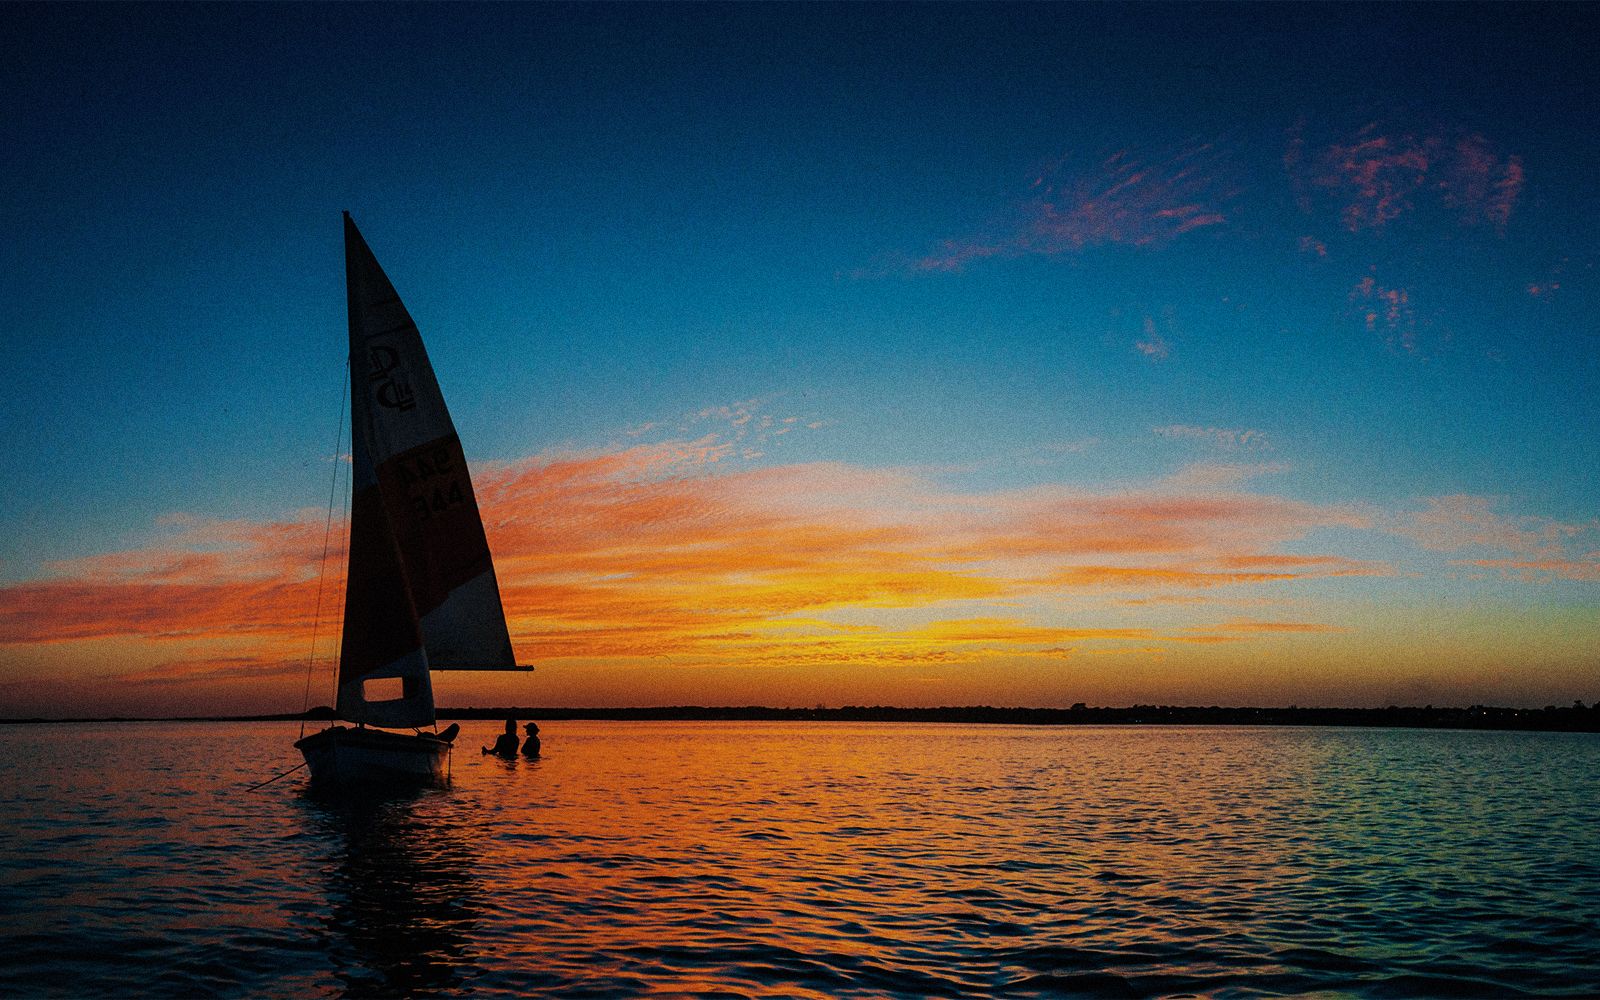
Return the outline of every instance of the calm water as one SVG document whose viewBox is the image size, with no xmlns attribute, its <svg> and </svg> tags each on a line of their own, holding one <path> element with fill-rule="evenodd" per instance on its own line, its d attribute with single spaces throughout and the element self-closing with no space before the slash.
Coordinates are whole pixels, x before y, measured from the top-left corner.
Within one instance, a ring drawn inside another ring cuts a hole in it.
<svg viewBox="0 0 1600 1000">
<path fill-rule="evenodd" d="M 476 754 L 499 727 L 466 723 L 451 789 L 374 802 L 334 805 L 306 796 L 302 772 L 253 793 L 244 787 L 294 764 L 295 723 L 0 727 L 0 995 L 480 995 L 962 996 L 1359 994 L 1367 997 L 1600 992 L 1600 737 L 1564 734 L 1258 729 L 1034 728 L 834 724 L 548 723 L 542 761 L 508 763 Z"/>
</svg>

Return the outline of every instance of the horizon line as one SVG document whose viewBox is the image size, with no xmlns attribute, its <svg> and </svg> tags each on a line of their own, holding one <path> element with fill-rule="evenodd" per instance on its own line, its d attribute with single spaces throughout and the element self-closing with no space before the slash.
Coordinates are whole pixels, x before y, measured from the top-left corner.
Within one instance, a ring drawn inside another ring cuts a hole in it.
<svg viewBox="0 0 1600 1000">
<path fill-rule="evenodd" d="M 687 705 L 618 707 L 478 706 L 436 709 L 436 718 L 474 721 L 511 717 L 560 721 L 821 721 L 1027 725 L 1066 725 L 1070 724 L 1268 726 L 1297 725 L 1368 728 L 1549 729 L 1600 733 L 1600 700 L 1588 706 L 1576 698 L 1570 706 L 1547 705 L 1540 709 L 1482 705 L 1354 707 L 1336 706 L 1188 706 L 1141 704 L 1122 707 L 1079 704 L 1067 708 L 975 705 L 927 707 L 845 705 L 836 707 L 706 706 Z M 128 716 L 0 718 L 0 725 L 159 722 L 340 722 L 332 707 L 322 706 L 296 713 L 151 717 Z"/>
</svg>

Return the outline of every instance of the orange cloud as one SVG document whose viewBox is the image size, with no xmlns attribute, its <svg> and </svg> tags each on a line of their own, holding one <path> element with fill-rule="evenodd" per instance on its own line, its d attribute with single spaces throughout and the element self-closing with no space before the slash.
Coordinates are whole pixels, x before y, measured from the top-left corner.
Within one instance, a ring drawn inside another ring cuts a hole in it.
<svg viewBox="0 0 1600 1000">
<path fill-rule="evenodd" d="M 268 681 L 286 678 L 304 679 L 308 670 L 305 657 L 286 659 L 269 654 L 258 655 L 215 656 L 197 659 L 162 661 L 151 666 L 116 674 L 116 681 L 126 684 L 159 686 L 240 681 Z"/>
<path fill-rule="evenodd" d="M 766 622 L 747 631 L 709 638 L 700 655 L 738 664 L 771 664 L 789 666 L 826 663 L 846 663 L 869 667 L 925 663 L 969 663 L 996 656 L 1063 658 L 1084 644 L 1149 640 L 1154 634 L 1149 628 L 1066 628 L 1034 625 L 1016 618 L 983 617 L 942 620 L 920 626 L 897 629 L 879 626 L 841 626 L 817 620 Z"/>
<path fill-rule="evenodd" d="M 694 438 L 484 466 L 476 483 L 517 651 L 530 662 L 796 666 L 950 664 L 1019 657 L 1058 660 L 1081 647 L 1257 634 L 1246 627 L 1170 635 L 1117 618 L 1105 594 L 1137 600 L 1385 571 L 1384 567 L 1333 555 L 1274 553 L 1322 527 L 1366 528 L 1366 515 L 1243 490 L 1249 469 L 1179 475 L 1146 487 L 1105 493 L 1051 486 L 983 492 L 954 491 L 914 472 L 825 463 L 750 468 L 739 463 L 716 434 Z M 297 519 L 259 523 L 170 518 L 146 547 L 54 564 L 49 577 L 0 587 L 0 646 L 27 647 L 103 641 L 135 642 L 145 658 L 115 675 L 123 685 L 236 689 L 257 682 L 297 695 L 317 605 L 323 517 L 309 513 Z M 323 591 L 323 618 L 341 606 L 343 553 L 333 553 Z M 1072 607 L 1071 628 L 1035 619 L 1042 606 Z M 879 624 L 852 627 L 829 619 L 868 616 Z M 322 643 L 331 646 L 334 626 L 323 625 Z"/>
<path fill-rule="evenodd" d="M 1233 620 L 1212 625 L 1199 626 L 1162 638 L 1187 644 L 1207 645 L 1244 642 L 1269 636 L 1324 634 L 1350 632 L 1348 628 L 1323 623 L 1245 620 Z"/>
<path fill-rule="evenodd" d="M 180 638 L 202 636 L 282 634 L 310 629 L 316 583 L 281 579 L 212 583 L 148 582 L 80 579 L 39 581 L 11 585 L 0 590 L 0 644 L 67 641 L 129 635 L 158 638 Z"/>
<path fill-rule="evenodd" d="M 1506 576 L 1530 583 L 1548 582 L 1552 580 L 1564 580 L 1586 582 L 1600 582 L 1600 552 L 1592 552 L 1579 559 L 1550 558 L 1536 559 L 1487 559 L 1454 561 L 1452 565 L 1467 565 L 1498 570 Z"/>
<path fill-rule="evenodd" d="M 1101 587 L 1121 589 L 1159 587 L 1201 588 L 1235 584 L 1258 583 L 1293 579 L 1301 574 L 1290 573 L 1240 572 L 1236 571 L 1220 572 L 1163 567 L 1099 566 L 1072 566 L 1053 573 L 1047 579 L 1051 586 L 1087 588 Z"/>
<path fill-rule="evenodd" d="M 1193 632 L 1262 634 L 1299 634 L 1348 632 L 1348 628 L 1323 623 L 1245 620 L 1233 620 L 1215 625 L 1196 628 Z"/>
<path fill-rule="evenodd" d="M 1228 567 L 1263 569 L 1285 569 L 1290 568 L 1321 571 L 1316 575 L 1329 576 L 1393 576 L 1396 571 L 1391 564 L 1384 562 L 1349 559 L 1344 557 L 1324 555 L 1253 554 L 1223 557 L 1219 562 Z"/>
<path fill-rule="evenodd" d="M 884 662 L 923 658 L 946 660 L 978 656 L 977 637 L 931 626 L 923 631 L 865 631 L 846 636 L 786 627 L 783 623 L 848 609 L 926 608 L 1089 589 L 1181 590 L 1277 582 L 1350 570 L 1338 560 L 1263 570 L 1217 565 L 1235 544 L 1251 554 L 1322 525 L 1351 523 L 1351 514 L 1254 494 L 1088 493 L 1055 487 L 981 494 L 951 493 L 914 474 L 825 463 L 664 478 L 597 458 L 583 472 L 566 460 L 559 476 L 539 461 L 501 468 L 480 488 L 515 636 L 532 657 L 682 657 L 735 662 Z M 989 622 L 983 652 L 1087 640 L 1092 633 L 1011 624 L 999 632 Z"/>
<path fill-rule="evenodd" d="M 1046 488 L 993 497 L 990 508 L 964 527 L 976 537 L 951 547 L 954 554 L 980 559 L 985 552 L 1004 553 L 1012 557 L 1055 557 L 1060 562 L 1076 562 L 1084 557 L 1098 557 L 1095 565 L 1104 565 L 1104 556 L 1164 558 L 1166 568 L 1186 570 L 1230 556 L 1258 552 L 1325 526 L 1365 527 L 1367 519 L 1350 510 L 1306 504 L 1268 495 L 1232 491 L 1180 492 L 1153 491 L 1098 494 Z M 1145 570 L 1148 565 L 1123 561 L 1109 569 Z M 1182 474 L 1172 481 L 1185 486 Z"/>
</svg>

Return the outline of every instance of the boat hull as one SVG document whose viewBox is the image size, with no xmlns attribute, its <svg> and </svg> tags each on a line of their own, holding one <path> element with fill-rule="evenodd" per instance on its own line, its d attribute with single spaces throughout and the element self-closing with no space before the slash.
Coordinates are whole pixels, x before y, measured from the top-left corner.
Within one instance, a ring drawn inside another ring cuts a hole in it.
<svg viewBox="0 0 1600 1000">
<path fill-rule="evenodd" d="M 335 726 L 303 738 L 294 744 L 305 757 L 313 785 L 373 785 L 380 784 L 443 785 L 448 783 L 451 743 L 429 735 L 401 734 L 372 729 Z"/>
</svg>

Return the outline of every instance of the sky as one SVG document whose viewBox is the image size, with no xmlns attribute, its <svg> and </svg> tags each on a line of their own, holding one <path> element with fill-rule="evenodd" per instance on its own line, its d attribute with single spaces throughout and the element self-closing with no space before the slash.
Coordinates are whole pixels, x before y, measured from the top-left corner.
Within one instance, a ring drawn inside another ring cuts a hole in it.
<svg viewBox="0 0 1600 1000">
<path fill-rule="evenodd" d="M 1595 335 L 1599 77 L 1588 44 L 1599 18 L 1591 6 L 1193 6 L 8 5 L 1 8 L 0 122 L 0 716 L 289 712 L 330 701 L 343 573 L 344 446 L 337 445 L 346 342 L 340 210 L 350 210 L 422 330 L 472 469 L 523 674 L 435 674 L 441 705 L 1522 705 L 1600 699 L 1600 344 Z"/>
</svg>

